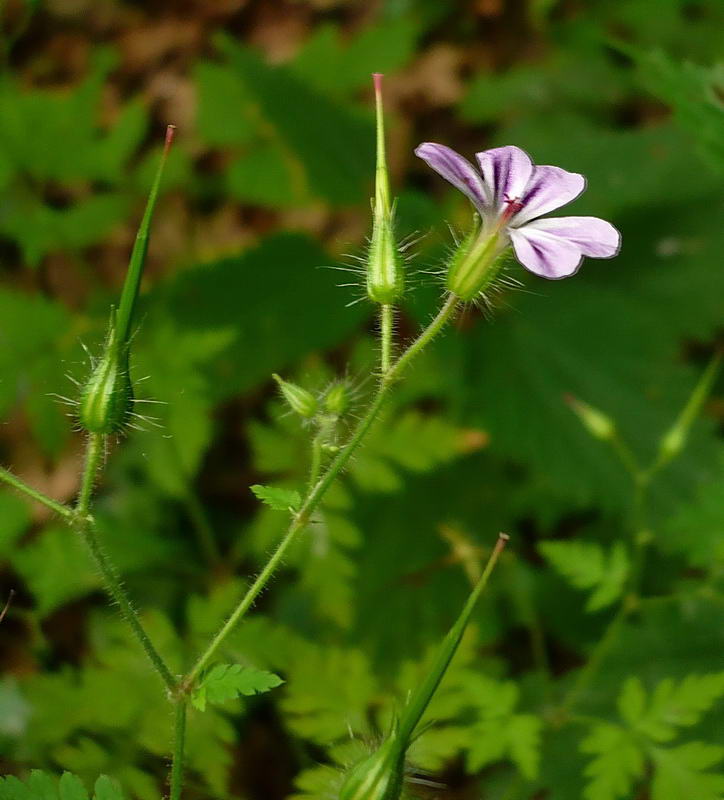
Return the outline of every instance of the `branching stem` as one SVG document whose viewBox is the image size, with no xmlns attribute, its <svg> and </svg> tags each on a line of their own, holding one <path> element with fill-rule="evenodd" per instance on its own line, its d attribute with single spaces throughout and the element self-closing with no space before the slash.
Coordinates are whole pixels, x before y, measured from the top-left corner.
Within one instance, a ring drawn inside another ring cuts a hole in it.
<svg viewBox="0 0 724 800">
<path fill-rule="evenodd" d="M 251 607 L 283 560 L 286 553 L 299 532 L 305 528 L 332 483 L 345 467 L 378 416 L 391 387 L 413 358 L 421 352 L 443 328 L 457 310 L 459 299 L 454 295 L 449 295 L 438 313 L 417 339 L 413 341 L 401 356 L 385 373 L 367 411 L 358 424 L 347 443 L 340 450 L 316 483 L 310 489 L 299 510 L 295 515 L 284 537 L 267 563 L 232 613 L 181 683 L 179 689 L 184 694 L 191 692 L 199 675 L 228 636 Z"/>
</svg>

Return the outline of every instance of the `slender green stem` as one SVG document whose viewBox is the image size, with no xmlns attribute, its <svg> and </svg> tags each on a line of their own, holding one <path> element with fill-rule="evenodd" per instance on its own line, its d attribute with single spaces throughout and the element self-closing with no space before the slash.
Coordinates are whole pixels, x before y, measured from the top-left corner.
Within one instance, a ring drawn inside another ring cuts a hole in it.
<svg viewBox="0 0 724 800">
<path fill-rule="evenodd" d="M 640 481 L 642 476 L 642 470 L 637 458 L 627 444 L 621 437 L 616 430 L 611 438 L 611 446 L 628 473 L 634 481 Z"/>
<path fill-rule="evenodd" d="M 393 383 L 410 362 L 442 329 L 455 313 L 459 301 L 456 296 L 450 294 L 436 316 L 428 326 L 384 375 L 367 411 L 359 422 L 347 443 L 342 447 L 318 481 L 310 490 L 290 525 L 287 532 L 267 563 L 232 613 L 181 683 L 180 690 L 186 693 L 190 692 L 196 679 L 231 632 L 247 612 L 282 562 L 287 551 L 298 533 L 305 527 L 330 486 L 346 465 L 375 421 Z"/>
<path fill-rule="evenodd" d="M 106 590 L 111 598 L 119 607 L 121 614 L 138 640 L 152 664 L 169 690 L 175 690 L 176 681 L 162 658 L 152 643 L 141 623 L 140 619 L 125 590 L 115 567 L 103 551 L 97 533 L 95 522 L 89 515 L 93 487 L 95 478 L 105 445 L 105 437 L 99 434 L 90 434 L 88 441 L 79 497 L 75 511 L 69 519 L 70 525 L 81 535 L 89 550 L 103 579 Z"/>
<path fill-rule="evenodd" d="M 105 438 L 102 434 L 91 433 L 88 438 L 80 490 L 76 506 L 76 513 L 80 516 L 86 516 L 89 511 L 95 481 L 103 454 L 105 446 Z"/>
<path fill-rule="evenodd" d="M 437 315 L 420 335 L 405 351 L 390 369 L 386 378 L 391 380 L 402 372 L 410 361 L 420 353 L 440 332 L 447 323 L 454 315 L 461 300 L 455 295 L 451 293 L 447 297 Z"/>
<path fill-rule="evenodd" d="M 567 713 L 574 707 L 597 673 L 616 640 L 619 632 L 629 612 L 629 605 L 626 598 L 621 603 L 615 615 L 607 627 L 602 637 L 597 643 L 584 667 L 580 671 L 574 684 L 563 701 L 562 710 Z"/>
<path fill-rule="evenodd" d="M 180 698 L 176 701 L 175 714 L 173 756 L 170 779 L 170 787 L 169 800 L 180 800 L 183 783 L 185 736 L 186 729 L 187 703 L 185 698 Z"/>
<path fill-rule="evenodd" d="M 648 543 L 647 519 L 648 493 L 649 483 L 645 472 L 639 470 L 634 475 L 634 493 L 631 523 L 630 527 L 634 551 L 632 566 L 628 577 L 627 584 L 618 608 L 592 652 L 587 662 L 578 675 L 576 680 L 561 705 L 564 712 L 570 712 L 595 677 L 616 641 L 623 625 L 629 615 L 638 605 L 638 596 Z"/>
<path fill-rule="evenodd" d="M 201 551 L 208 562 L 213 565 L 219 564 L 221 557 L 214 533 L 204 508 L 192 487 L 187 485 L 184 497 L 184 503 Z"/>
<path fill-rule="evenodd" d="M 318 482 L 322 466 L 322 440 L 319 432 L 313 439 L 311 447 L 311 454 L 309 478 L 308 485 L 310 490 Z"/>
<path fill-rule="evenodd" d="M 481 576 L 469 597 L 460 615 L 444 639 L 436 655 L 435 661 L 422 683 L 414 692 L 400 719 L 398 738 L 403 742 L 409 741 L 440 683 L 458 647 L 479 598 L 485 588 L 509 537 L 501 533 Z"/>
<path fill-rule="evenodd" d="M 0 479 L 12 487 L 36 501 L 39 502 L 66 519 L 72 518 L 74 513 L 72 509 L 65 505 L 53 500 L 24 482 L 7 470 L 0 467 Z"/>
<path fill-rule="evenodd" d="M 119 576 L 114 566 L 103 551 L 96 531 L 94 522 L 88 518 L 79 518 L 74 527 L 81 535 L 89 549 L 99 571 L 103 578 L 106 590 L 112 599 L 118 606 L 122 616 L 138 640 L 153 666 L 163 681 L 169 691 L 174 691 L 177 682 L 151 641 L 142 624 L 139 617 L 128 596 L 122 584 Z"/>
<path fill-rule="evenodd" d="M 393 327 L 394 319 L 394 309 L 392 305 L 388 304 L 382 304 L 380 308 L 380 320 L 381 368 L 383 376 L 389 371 L 392 360 Z"/>
</svg>

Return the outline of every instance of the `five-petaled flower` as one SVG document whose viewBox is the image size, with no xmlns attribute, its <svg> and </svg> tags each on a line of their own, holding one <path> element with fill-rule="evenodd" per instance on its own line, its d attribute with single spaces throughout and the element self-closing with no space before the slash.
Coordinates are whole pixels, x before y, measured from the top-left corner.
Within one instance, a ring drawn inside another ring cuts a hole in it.
<svg viewBox="0 0 724 800">
<path fill-rule="evenodd" d="M 480 172 L 465 158 L 447 146 L 433 143 L 423 143 L 414 152 L 469 198 L 481 217 L 481 236 L 496 239 L 496 250 L 500 251 L 511 244 L 518 260 L 529 271 L 549 279 L 560 279 L 574 274 L 585 256 L 597 258 L 611 258 L 617 254 L 620 246 L 620 234 L 612 224 L 598 217 L 578 216 L 542 218 L 546 214 L 568 204 L 582 193 L 586 183 L 583 176 L 554 166 L 535 166 L 527 153 L 515 146 L 499 147 L 475 154 L 480 166 Z"/>
</svg>

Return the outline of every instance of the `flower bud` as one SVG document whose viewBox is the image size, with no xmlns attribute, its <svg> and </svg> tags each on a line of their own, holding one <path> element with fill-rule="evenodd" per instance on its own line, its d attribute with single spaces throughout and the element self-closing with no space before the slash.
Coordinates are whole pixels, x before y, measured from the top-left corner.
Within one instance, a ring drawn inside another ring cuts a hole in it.
<svg viewBox="0 0 724 800">
<path fill-rule="evenodd" d="M 129 360 L 132 322 L 145 262 L 152 219 L 160 188 L 162 175 L 175 132 L 174 126 L 167 126 L 165 146 L 133 248 L 118 308 L 112 310 L 103 352 L 82 390 L 79 406 L 79 421 L 81 426 L 90 433 L 107 435 L 121 431 L 129 421 L 134 400 L 129 370 Z"/>
<path fill-rule="evenodd" d="M 387 737 L 379 749 L 353 767 L 344 780 L 339 795 L 339 800 L 399 800 L 403 788 L 406 748 L 399 738 L 395 727 L 392 733 Z"/>
<path fill-rule="evenodd" d="M 673 426 L 665 433 L 660 442 L 656 466 L 661 467 L 673 460 L 682 450 L 686 443 L 691 427 L 710 393 L 720 367 L 723 353 L 719 352 L 714 357 L 704 372 L 690 396 L 684 408 Z"/>
<path fill-rule="evenodd" d="M 385 147 L 384 122 L 382 99 L 382 74 L 374 74 L 376 102 L 377 130 L 377 159 L 375 189 L 375 197 L 373 203 L 373 227 L 367 259 L 367 293 L 372 301 L 382 304 L 392 304 L 401 296 L 404 288 L 403 263 L 395 239 L 393 221 L 393 212 L 390 196 Z"/>
<path fill-rule="evenodd" d="M 602 441 L 610 441 L 614 438 L 616 431 L 616 427 L 614 421 L 597 409 L 573 396 L 566 396 L 566 401 L 582 423 L 585 428 L 593 437 Z"/>
<path fill-rule="evenodd" d="M 344 383 L 340 382 L 333 385 L 326 394 L 325 401 L 325 408 L 328 412 L 337 416 L 343 415 L 347 409 L 349 403 L 347 387 Z"/>
<path fill-rule="evenodd" d="M 133 391 L 129 373 L 129 351 L 127 343 L 119 342 L 116 321 L 116 312 L 113 308 L 103 353 L 82 390 L 79 408 L 79 422 L 84 429 L 91 433 L 107 435 L 121 431 L 125 426 L 131 414 L 133 401 Z"/>
<path fill-rule="evenodd" d="M 316 398 L 307 390 L 295 384 L 284 380 L 277 373 L 272 376 L 277 383 L 284 398 L 293 411 L 305 418 L 313 418 L 317 412 L 318 406 Z"/>
<path fill-rule="evenodd" d="M 458 245 L 449 262 L 446 283 L 447 289 L 462 300 L 470 301 L 490 286 L 505 265 L 508 259 L 508 249 L 500 233 L 486 231 L 479 221 L 469 235 Z"/>
</svg>

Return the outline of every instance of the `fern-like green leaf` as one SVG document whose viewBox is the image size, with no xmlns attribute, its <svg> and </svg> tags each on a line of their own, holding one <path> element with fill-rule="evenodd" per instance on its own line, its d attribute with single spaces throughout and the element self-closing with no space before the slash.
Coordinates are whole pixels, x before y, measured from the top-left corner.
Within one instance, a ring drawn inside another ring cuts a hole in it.
<svg viewBox="0 0 724 800">
<path fill-rule="evenodd" d="M 59 779 L 39 770 L 33 770 L 24 782 L 13 775 L 0 778 L 0 800 L 88 800 L 89 795 L 82 781 L 75 775 L 65 771 Z M 102 775 L 96 780 L 92 800 L 123 800 L 124 796 L 118 784 L 107 776 Z"/>
<path fill-rule="evenodd" d="M 548 561 L 575 589 L 593 590 L 586 604 L 586 609 L 591 612 L 599 610 L 611 604 L 621 595 L 630 567 L 630 562 L 627 550 L 623 543 L 617 541 L 607 553 L 601 545 L 593 542 L 579 541 L 548 541 L 539 543 L 539 550 Z"/>
<path fill-rule="evenodd" d="M 674 748 L 654 751 L 654 759 L 656 766 L 651 792 L 652 800 L 720 800 L 724 793 L 724 774 L 714 774 L 707 771 L 724 759 L 724 747 L 698 742 L 690 742 Z"/>
<path fill-rule="evenodd" d="M 192 704 L 203 712 L 206 708 L 207 703 L 221 703 L 242 696 L 251 696 L 267 692 L 280 685 L 284 681 L 273 673 L 236 664 L 218 664 L 211 669 L 202 680 L 192 695 Z"/>
<path fill-rule="evenodd" d="M 298 491 L 285 489 L 277 487 L 256 484 L 250 487 L 257 498 L 274 510 L 281 511 L 287 511 L 296 509 L 301 504 L 301 497 Z"/>
<path fill-rule="evenodd" d="M 645 757 L 638 743 L 631 733 L 618 726 L 605 723 L 593 727 L 588 737 L 581 744 L 581 751 L 595 756 L 586 768 L 585 773 L 589 780 L 583 794 L 584 800 L 621 800 L 631 798 L 634 785 L 643 775 L 645 766 Z"/>
</svg>

